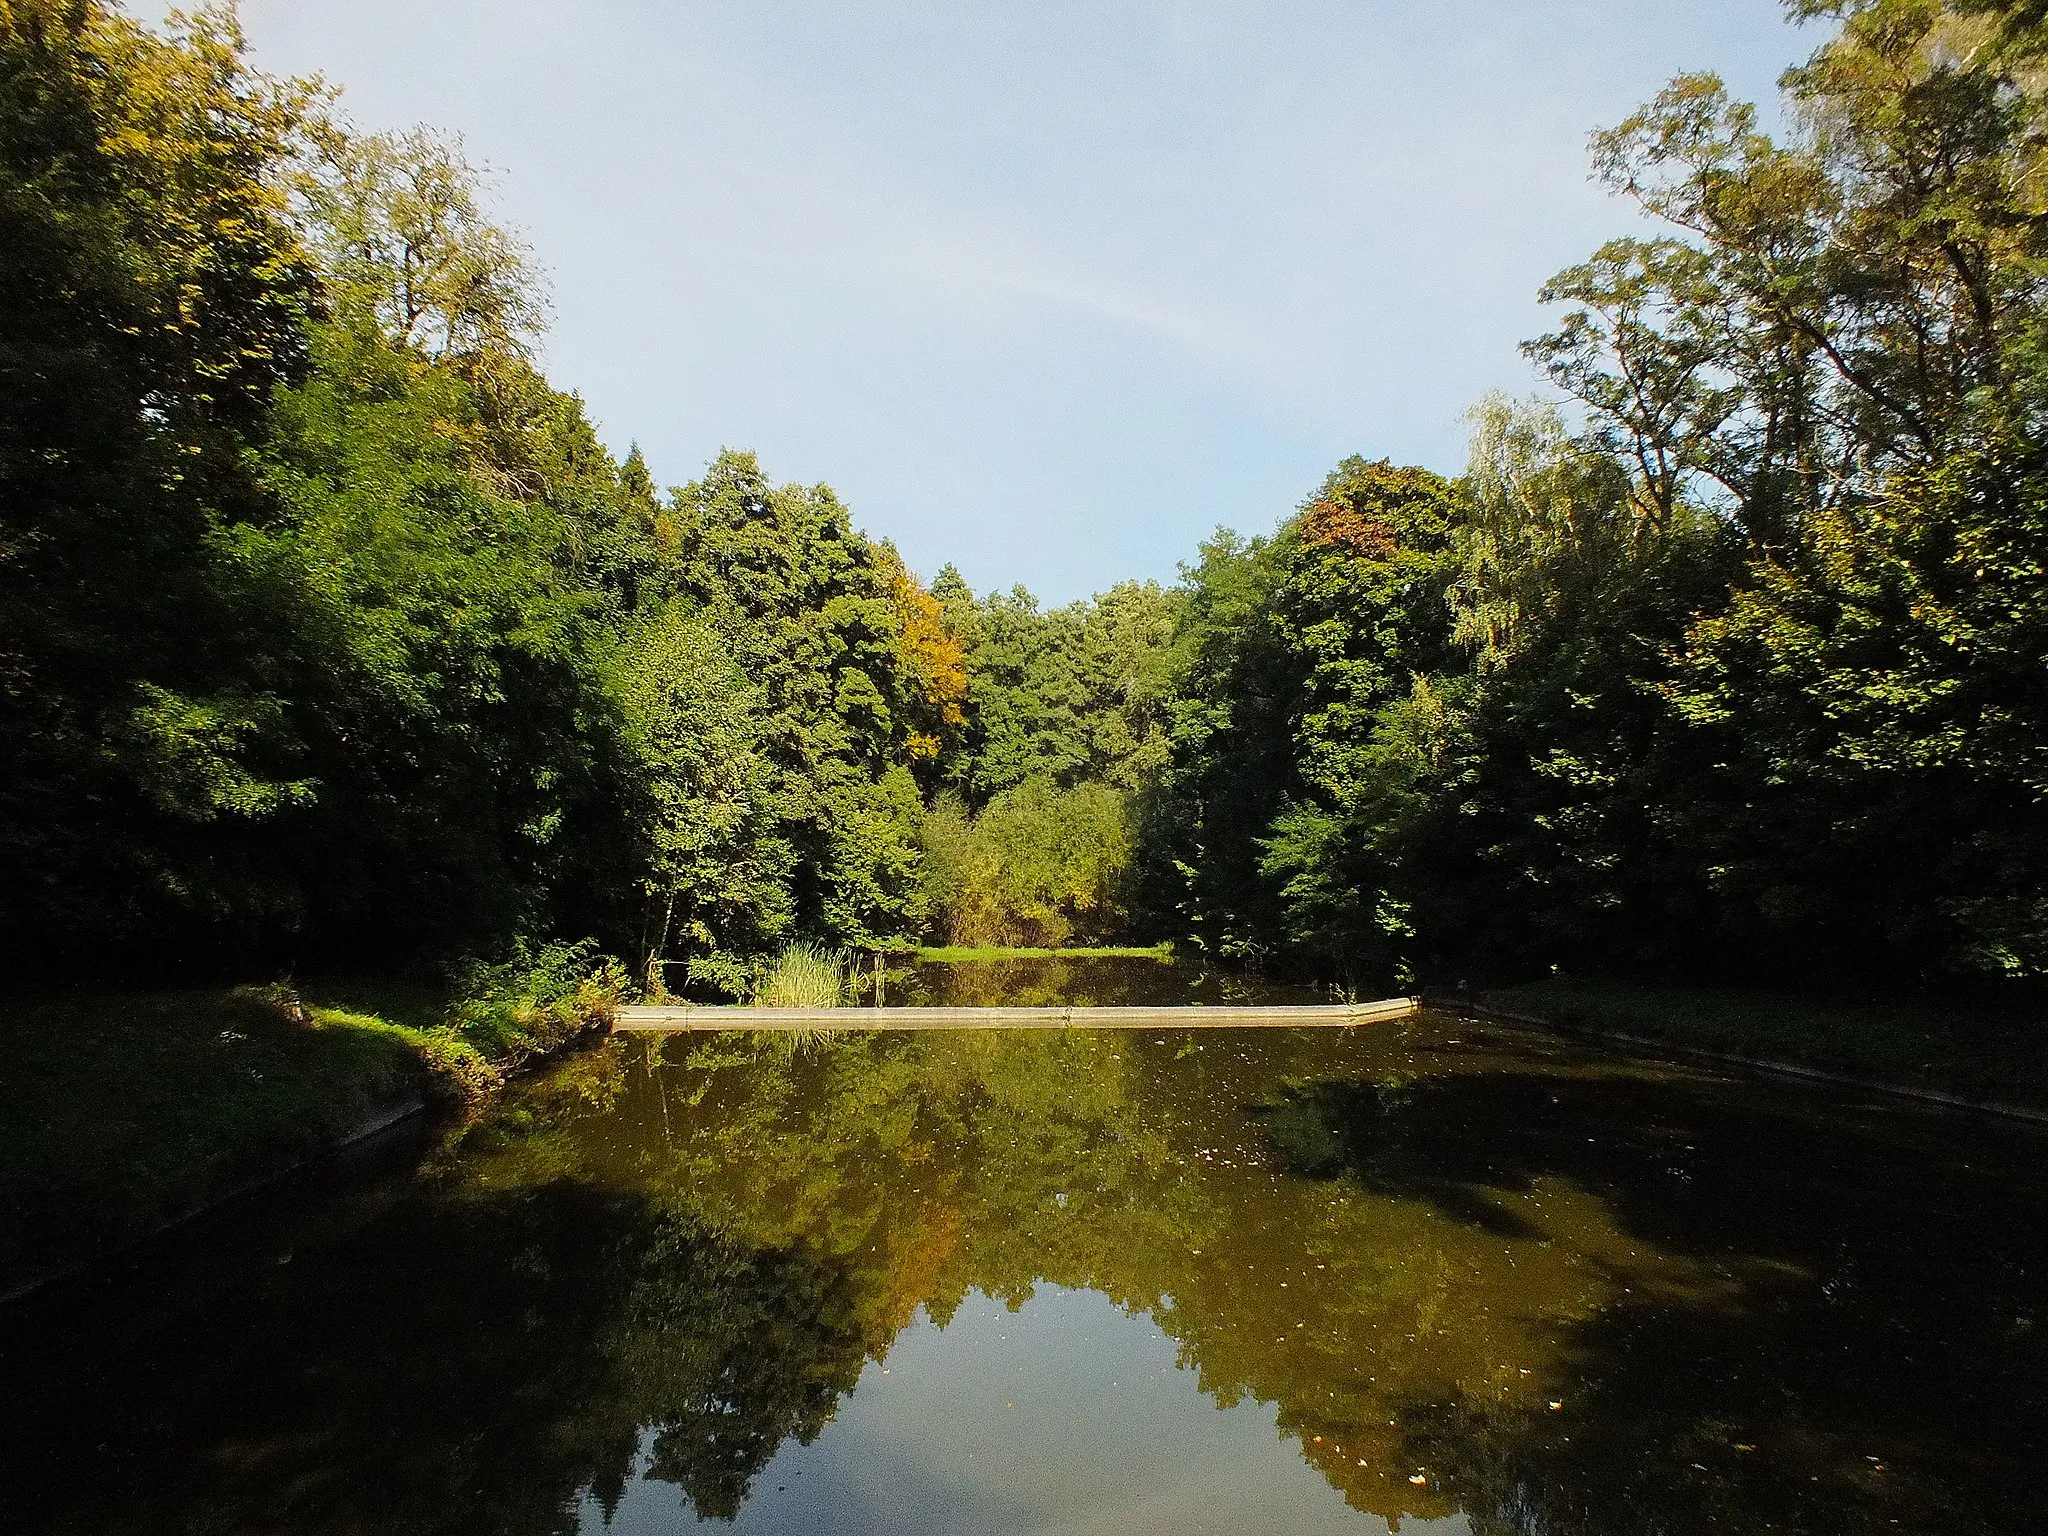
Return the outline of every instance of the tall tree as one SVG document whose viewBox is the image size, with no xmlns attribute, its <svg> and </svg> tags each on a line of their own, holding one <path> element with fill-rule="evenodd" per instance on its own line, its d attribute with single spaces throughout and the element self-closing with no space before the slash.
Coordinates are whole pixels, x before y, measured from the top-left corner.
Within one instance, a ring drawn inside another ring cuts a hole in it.
<svg viewBox="0 0 2048 1536">
<path fill-rule="evenodd" d="M 920 673 L 906 669 L 901 563 L 855 532 L 844 507 L 828 488 L 773 485 L 751 455 L 726 453 L 704 475 L 674 493 L 680 589 L 704 604 L 761 690 L 763 746 L 777 770 L 780 814 L 797 853 L 795 898 L 800 921 L 844 942 L 896 933 L 921 916 L 916 830 L 922 802 L 910 764 L 929 756 L 924 744 L 935 707 L 942 715 L 951 681 L 936 647 L 920 658 Z"/>
<path fill-rule="evenodd" d="M 1690 828 L 1728 939 L 1799 964 L 1809 951 L 1846 963 L 2032 973 L 2048 963 L 2048 915 L 2031 872 L 2048 850 L 2048 709 L 2041 416 L 2044 226 L 2037 187 L 2045 103 L 2032 55 L 2040 24 L 2026 7 L 1874 0 L 1796 8 L 1843 18 L 1840 31 L 1785 80 L 1795 134 L 1776 144 L 1711 76 L 1686 76 L 1596 144 L 1602 175 L 1680 231 L 1669 240 L 1618 242 L 1552 284 L 1551 296 L 1578 306 L 1534 350 L 1636 470 L 1637 494 L 1659 509 L 1691 496 L 1721 511 L 1746 546 L 1747 569 L 1725 606 L 1701 616 L 1670 699 L 1708 745 L 1687 799 L 1706 810 Z"/>
<path fill-rule="evenodd" d="M 222 823 L 256 821 L 301 797 L 303 787 L 271 748 L 280 706 L 257 667 L 228 531 L 264 514 L 243 454 L 277 387 L 301 373 L 316 278 L 290 214 L 284 176 L 311 91 L 248 72 L 232 12 L 204 9 L 159 37 L 95 0 L 8 0 L 0 6 L 0 866 L 0 925 L 38 947 L 57 934 L 131 939 L 152 925 L 221 917 L 259 875 L 216 833 Z"/>
</svg>

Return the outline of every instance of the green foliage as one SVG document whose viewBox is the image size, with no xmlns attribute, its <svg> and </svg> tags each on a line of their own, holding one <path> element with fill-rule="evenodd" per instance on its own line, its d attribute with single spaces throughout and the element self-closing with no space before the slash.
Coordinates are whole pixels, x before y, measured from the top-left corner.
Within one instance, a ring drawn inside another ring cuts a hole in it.
<svg viewBox="0 0 2048 1536">
<path fill-rule="evenodd" d="M 921 826 L 923 901 L 927 911 L 938 916 L 943 924 L 944 916 L 955 908 L 963 893 L 973 845 L 973 819 L 960 795 L 950 790 L 940 794 L 924 816 Z"/>
<path fill-rule="evenodd" d="M 466 158 L 460 141 L 421 126 L 401 135 L 355 133 L 332 121 L 315 121 L 310 132 L 312 152 L 297 187 L 326 281 L 328 303 L 344 319 L 430 357 L 480 359 L 524 354 L 525 343 L 540 327 L 543 312 L 520 239 L 489 219 L 479 196 L 479 172 Z"/>
<path fill-rule="evenodd" d="M 933 900 L 949 943 L 956 946 L 1060 946 L 1077 937 L 1084 943 L 1118 934 L 1129 922 L 1134 833 L 1126 795 L 1109 785 L 1091 779 L 1064 791 L 1047 779 L 1035 777 L 997 795 L 970 824 L 955 804 L 942 804 L 927 823 L 927 852 L 937 883 Z"/>
<path fill-rule="evenodd" d="M 842 943 L 859 943 L 901 931 L 918 920 L 917 833 L 922 801 L 911 767 L 914 739 L 926 733 L 931 705 L 925 676 L 905 660 L 898 562 L 853 530 L 846 510 L 827 487 L 775 486 L 749 454 L 722 454 L 703 479 L 678 489 L 673 502 L 676 588 L 700 604 L 730 645 L 733 659 L 758 692 L 758 735 L 780 837 L 795 851 L 790 887 L 796 924 Z"/>
<path fill-rule="evenodd" d="M 220 551 L 220 533 L 262 512 L 241 447 L 262 424 L 273 389 L 303 369 L 315 279 L 279 183 L 310 93 L 247 73 L 232 17 L 208 10 L 160 38 L 103 5 L 14 0 L 0 9 L 0 658 L 0 927 L 41 939 L 86 926 L 125 932 L 173 907 L 219 913 L 243 879 L 193 821 L 266 816 L 303 787 L 269 771 L 257 742 L 274 720 L 275 699 L 246 656 L 263 648 L 237 598 L 240 575 Z"/>
<path fill-rule="evenodd" d="M 1022 589 L 978 597 L 949 566 L 925 592 L 893 548 L 864 537 L 829 487 L 781 485 L 741 452 L 664 495 L 636 448 L 621 463 L 531 361 L 546 307 L 522 241 L 492 218 L 481 176 L 450 137 L 358 132 L 327 110 L 324 88 L 255 74 L 228 12 L 147 31 L 99 0 L 10 0 L 0 24 L 0 928 L 45 965 L 86 952 L 246 967 L 316 956 L 391 965 L 593 933 L 656 993 L 746 994 L 759 957 L 784 945 L 1176 936 L 1207 956 L 1372 985 L 1569 966 L 2024 979 L 2048 973 L 2048 496 L 2048 256 L 2037 199 L 2048 105 L 2035 7 L 1910 0 L 1802 4 L 1837 29 L 1784 83 L 1791 133 L 1773 141 L 1712 76 L 1686 75 L 1594 144 L 1598 174 L 1665 224 L 1659 236 L 1613 241 L 1547 285 L 1561 318 L 1528 349 L 1575 411 L 1484 401 L 1463 479 L 1351 457 L 1268 539 L 1216 536 L 1172 589 L 1136 582 L 1048 611 Z"/>
<path fill-rule="evenodd" d="M 959 744 L 946 765 L 946 779 L 977 805 L 1031 778 L 1047 778 L 1066 788 L 1093 778 L 1126 790 L 1138 789 L 1164 767 L 1169 751 L 1165 717 L 1171 695 L 1170 647 L 1177 596 L 1152 583 L 1123 582 L 1091 600 L 1044 612 L 1023 587 L 978 600 L 949 566 L 933 585 L 949 625 L 963 637 L 967 678 Z"/>
<path fill-rule="evenodd" d="M 2048 709 L 2041 683 L 2044 656 L 2038 336 L 2043 255 L 2034 190 L 2045 100 L 2020 50 L 2036 28 L 2011 11 L 1995 23 L 1935 3 L 1850 6 L 1841 31 L 1785 79 L 1795 136 L 1777 145 L 1708 77 L 1685 77 L 1597 143 L 1601 173 L 1684 233 L 1682 240 L 1619 243 L 1553 283 L 1554 296 L 1579 306 L 1534 349 L 1558 381 L 1594 407 L 1596 431 L 1669 505 L 1691 495 L 1714 507 L 1740 542 L 1743 568 L 1687 627 L 1679 670 L 1661 684 L 1677 723 L 1662 729 L 1675 778 L 1660 787 L 1678 822 L 1674 848 L 1716 937 L 1793 970 L 1819 964 L 2017 976 L 2041 973 L 2048 941 L 2034 870 L 2048 847 L 2040 758 Z"/>
<path fill-rule="evenodd" d="M 918 823 L 964 688 L 959 641 L 898 557 L 859 535 L 828 488 L 776 487 L 747 455 L 723 455 L 700 481 L 662 498 L 637 451 L 615 462 L 572 397 L 553 391 L 529 363 L 544 307 L 520 239 L 494 222 L 460 143 L 433 133 L 361 134 L 321 110 L 322 91 L 249 71 L 231 18 L 210 12 L 157 36 L 95 1 L 0 9 L 0 214 L 9 266 L 0 313 L 0 469 L 8 520 L 0 536 L 0 755 L 0 920 L 52 957 L 108 943 L 237 965 L 311 953 L 390 964 L 579 931 L 712 990 L 739 990 L 752 957 L 794 931 L 858 941 L 914 930 L 923 919 Z"/>
<path fill-rule="evenodd" d="M 561 569 L 573 529 L 553 505 L 492 490 L 506 459 L 492 448 L 485 395 L 453 365 L 435 365 L 378 337 L 329 326 L 316 335 L 316 373 L 277 401 L 269 480 L 282 514 L 273 525 L 240 534 L 234 553 L 283 609 L 277 673 L 293 694 L 298 754 L 318 783 L 315 809 L 281 832 L 302 839 L 321 886 L 293 900 L 309 925 L 329 935 L 365 924 L 364 942 L 487 948 L 558 917 L 554 898 L 594 883 L 604 851 L 594 840 L 620 795 L 625 754 L 617 707 L 605 690 L 603 609 Z M 558 427 L 537 395 L 527 433 Z"/>
<path fill-rule="evenodd" d="M 777 815 L 776 774 L 763 744 L 761 692 L 735 659 L 731 645 L 708 616 L 677 597 L 627 631 L 616 672 L 638 782 L 648 802 L 643 813 L 648 846 L 643 883 L 650 917 L 659 914 L 646 951 L 664 959 L 681 950 L 693 979 L 731 993 L 748 955 L 759 952 L 788 928 L 794 917 L 789 881 L 796 857 Z"/>
<path fill-rule="evenodd" d="M 628 979 L 617 961 L 599 953 L 594 939 L 571 944 L 518 945 L 508 959 L 491 965 L 473 961 L 463 968 L 445 1029 L 478 1050 L 501 1072 L 509 1072 L 530 1056 L 549 1053 L 581 1035 L 609 1028 L 628 991 Z"/>
<path fill-rule="evenodd" d="M 2027 8 L 1879 0 L 1806 8 L 1843 17 L 1840 30 L 1785 81 L 1793 134 L 1778 144 L 1709 76 L 1686 76 L 1594 145 L 1599 173 L 1671 231 L 1609 244 L 1544 290 L 1566 313 L 1529 351 L 1582 410 L 1576 430 L 1553 410 L 1490 399 L 1476 413 L 1471 471 L 1459 487 L 1411 500 L 1353 462 L 1270 542 L 1215 541 L 1189 576 L 1178 629 L 1174 757 L 1149 805 L 1145 887 L 1155 916 L 1219 954 L 1395 979 L 1602 966 L 1770 977 L 2033 978 L 2048 972 L 2048 910 L 2035 872 L 2048 857 L 2048 588 L 2044 588 L 2042 282 L 2048 273 L 2034 186 L 2048 104 L 2037 66 L 2041 20 Z M 1397 533 L 1377 503 L 1420 508 Z"/>
<path fill-rule="evenodd" d="M 1148 808 L 1148 896 L 1156 908 L 1173 908 L 1193 941 L 1222 959 L 1256 962 L 1283 959 L 1359 979 L 1397 975 L 1399 942 L 1409 933 L 1396 844 L 1419 776 L 1434 766 L 1450 700 L 1430 679 L 1451 657 L 1447 595 L 1454 569 L 1453 529 L 1466 514 L 1460 490 L 1426 471 L 1348 459 L 1274 540 L 1245 543 L 1220 534 L 1189 574 L 1179 647 L 1184 666 L 1175 711 L 1175 759 Z"/>
</svg>

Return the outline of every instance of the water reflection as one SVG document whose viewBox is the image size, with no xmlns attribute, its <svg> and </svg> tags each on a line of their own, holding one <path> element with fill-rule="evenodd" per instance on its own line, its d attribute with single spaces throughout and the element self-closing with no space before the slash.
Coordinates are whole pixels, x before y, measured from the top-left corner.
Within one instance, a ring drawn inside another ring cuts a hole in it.
<svg viewBox="0 0 2048 1536">
<path fill-rule="evenodd" d="M 1972 1121 L 1857 1105 L 1590 1053 L 1547 1039 L 1428 1018 L 1353 1032 L 969 1033 L 859 1037 L 808 1050 L 733 1037 L 624 1042 L 572 1063 L 435 1151 L 416 1174 L 335 1197 L 303 1222 L 248 1232 L 138 1286 L 13 1319 L 0 1368 L 22 1386 L 1 1409 L 0 1528 L 28 1531 L 560 1532 L 738 1520 L 740 1529 L 935 1530 L 1201 1529 L 1322 1528 L 1461 1518 L 1473 1532 L 2008 1531 L 2029 1525 L 2047 1414 L 2041 1138 Z"/>
<path fill-rule="evenodd" d="M 810 1444 L 788 1441 L 757 1475 L 755 1492 L 730 1525 L 695 1518 L 687 1493 L 649 1477 L 635 1482 L 611 1512 L 587 1503 L 585 1527 L 622 1533 L 712 1529 L 767 1533 L 916 1532 L 1161 1533 L 1278 1530 L 1301 1536 L 1386 1529 L 1351 1509 L 1331 1485 L 1305 1473 L 1294 1447 L 1277 1433 L 1273 1405 L 1248 1402 L 1220 1411 L 1178 1359 L 1177 1344 L 1150 1320 L 1131 1318 L 1098 1293 L 1043 1285 L 1018 1310 L 972 1290 L 940 1328 L 922 1311 L 867 1370 L 826 1433 Z"/>
<path fill-rule="evenodd" d="M 966 962 L 899 962 L 887 972 L 884 1001 L 899 1006 L 1187 1006 L 1325 1004 L 1342 999 L 1326 988 L 1288 984 L 1247 975 L 1206 969 L 1198 964 L 1163 954 L 1154 956 L 1058 956 Z M 861 1001 L 872 1001 L 871 980 L 863 971 Z"/>
</svg>

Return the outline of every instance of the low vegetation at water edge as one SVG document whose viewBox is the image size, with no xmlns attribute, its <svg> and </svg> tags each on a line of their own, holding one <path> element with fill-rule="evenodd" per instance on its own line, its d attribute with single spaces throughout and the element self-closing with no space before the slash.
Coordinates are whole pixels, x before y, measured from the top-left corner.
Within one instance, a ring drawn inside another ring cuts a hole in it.
<svg viewBox="0 0 2048 1536">
<path fill-rule="evenodd" d="M 755 986 L 750 1000 L 757 1006 L 777 1008 L 832 1008 L 842 1006 L 850 992 L 847 957 L 805 942 L 785 946 L 767 965 Z"/>
<path fill-rule="evenodd" d="M 379 1114 L 433 1098 L 474 1109 L 490 1098 L 517 1065 L 607 1025 L 625 990 L 619 968 L 582 946 L 552 946 L 465 971 L 450 987 L 334 979 L 231 988 L 54 991 L 0 1000 L 0 1059 L 7 1062 L 7 1092 L 0 1095 L 0 1293 L 51 1267 L 192 1213 L 238 1187 L 323 1151 Z"/>
</svg>

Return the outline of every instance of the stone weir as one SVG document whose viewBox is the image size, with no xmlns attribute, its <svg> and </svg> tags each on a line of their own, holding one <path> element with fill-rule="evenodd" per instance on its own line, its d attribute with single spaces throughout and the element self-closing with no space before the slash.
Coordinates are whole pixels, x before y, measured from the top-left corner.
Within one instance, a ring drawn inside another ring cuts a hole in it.
<svg viewBox="0 0 2048 1536">
<path fill-rule="evenodd" d="M 1408 997 L 1347 1004 L 1276 1006 L 1075 1006 L 786 1008 L 747 1006 L 630 1006 L 619 1008 L 614 1030 L 625 1032 L 726 1031 L 737 1030 L 800 1031 L 939 1029 L 1089 1029 L 1346 1027 L 1410 1017 L 1421 1010 L 1419 998 Z"/>
</svg>

